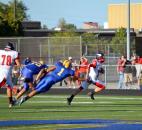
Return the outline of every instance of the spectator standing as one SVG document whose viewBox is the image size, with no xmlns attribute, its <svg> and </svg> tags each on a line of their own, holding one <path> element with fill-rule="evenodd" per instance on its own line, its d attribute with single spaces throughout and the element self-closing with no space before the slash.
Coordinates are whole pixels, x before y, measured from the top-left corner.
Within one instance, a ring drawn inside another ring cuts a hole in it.
<svg viewBox="0 0 142 130">
<path fill-rule="evenodd" d="M 88 64 L 88 59 L 83 56 L 80 58 L 79 74 L 79 78 L 84 78 L 82 79 L 86 78 L 87 71 L 89 63 Z"/>
<path fill-rule="evenodd" d="M 131 86 L 133 81 L 132 76 L 132 66 L 131 61 L 127 60 L 126 60 L 125 64 L 124 73 L 124 81 L 126 89 L 129 89 L 130 88 L 130 84 Z"/>
<path fill-rule="evenodd" d="M 138 78 L 138 85 L 141 91 L 142 89 L 142 71 L 141 71 Z"/>
<path fill-rule="evenodd" d="M 119 75 L 119 77 L 118 88 L 121 89 L 124 87 L 124 70 L 126 59 L 124 56 L 121 56 L 118 61 L 117 64 L 117 71 Z"/>
<path fill-rule="evenodd" d="M 136 62 L 137 62 L 135 57 L 134 56 L 131 60 L 132 68 L 132 79 L 133 77 L 132 81 L 133 79 L 133 84 L 136 83 L 137 83 L 137 76 L 136 78 L 137 73 L 136 66 Z"/>
</svg>

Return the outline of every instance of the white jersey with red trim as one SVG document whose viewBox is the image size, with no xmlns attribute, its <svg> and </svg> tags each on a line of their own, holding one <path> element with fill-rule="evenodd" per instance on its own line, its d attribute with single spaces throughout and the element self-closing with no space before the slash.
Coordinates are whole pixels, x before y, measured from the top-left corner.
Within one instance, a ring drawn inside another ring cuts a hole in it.
<svg viewBox="0 0 142 130">
<path fill-rule="evenodd" d="M 96 59 L 95 58 L 89 66 L 89 77 L 92 81 L 96 82 L 94 81 L 98 80 L 99 72 L 100 68 L 102 68 L 102 63 L 101 63 Z"/>
<path fill-rule="evenodd" d="M 7 79 L 8 75 L 12 74 L 11 73 L 12 68 L 14 64 L 14 61 L 17 57 L 18 59 L 18 52 L 11 50 L 0 50 L 0 82 L 2 82 L 4 78 Z"/>
</svg>

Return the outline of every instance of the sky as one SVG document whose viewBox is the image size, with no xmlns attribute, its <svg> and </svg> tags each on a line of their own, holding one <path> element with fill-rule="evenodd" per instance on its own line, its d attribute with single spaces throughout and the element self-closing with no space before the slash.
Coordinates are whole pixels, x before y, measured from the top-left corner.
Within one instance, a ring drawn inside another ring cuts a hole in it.
<svg viewBox="0 0 142 130">
<path fill-rule="evenodd" d="M 82 28 L 84 22 L 98 22 L 100 26 L 104 24 L 104 22 L 107 22 L 108 14 L 107 15 L 108 9 L 108 5 L 111 4 L 127 3 L 129 1 L 127 0 L 22 0 L 28 9 L 27 13 L 30 17 L 30 20 L 36 21 L 40 21 L 41 23 L 41 25 L 47 25 L 48 28 L 52 28 L 57 26 L 59 22 L 59 19 L 64 18 L 66 22 L 66 23 L 70 23 L 75 25 L 78 28 Z M 142 3 L 142 0 L 130 0 L 132 4 L 133 3 Z M 0 1 L 4 3 L 9 3 L 7 2 L 11 0 L 0 0 Z"/>
</svg>

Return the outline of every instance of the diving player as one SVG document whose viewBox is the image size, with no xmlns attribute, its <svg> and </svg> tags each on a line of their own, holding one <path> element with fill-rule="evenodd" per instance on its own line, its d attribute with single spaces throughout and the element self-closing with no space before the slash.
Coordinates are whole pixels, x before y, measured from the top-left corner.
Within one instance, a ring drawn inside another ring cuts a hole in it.
<svg viewBox="0 0 142 130">
<path fill-rule="evenodd" d="M 70 69 L 72 68 L 71 63 L 72 63 L 71 60 L 66 60 L 62 63 L 63 62 L 58 62 L 55 64 L 56 65 L 50 68 L 46 71 L 43 72 L 42 70 L 37 77 L 36 80 L 37 82 L 40 78 L 41 79 L 37 84 L 32 92 L 31 92 L 26 96 L 21 99 L 19 103 L 20 106 L 23 102 L 24 102 L 28 100 L 32 97 L 38 94 L 48 91 L 52 86 L 58 82 L 59 82 L 66 78 L 70 76 L 74 76 L 74 70 Z M 45 76 L 44 77 L 40 76 L 44 73 L 45 73 Z"/>
<path fill-rule="evenodd" d="M 85 80 L 83 81 L 82 81 L 81 86 L 72 94 L 71 95 L 68 99 L 67 97 L 67 101 L 68 105 L 71 105 L 71 103 L 74 97 L 82 91 L 82 90 L 87 89 L 90 84 L 92 84 L 96 86 L 97 86 L 94 90 L 94 91 L 88 93 L 88 95 L 92 98 L 90 99 L 94 100 L 94 94 L 101 91 L 105 89 L 105 84 L 104 86 L 103 82 L 98 79 L 99 78 L 99 74 L 102 73 L 104 73 L 104 71 L 102 67 L 102 63 L 104 62 L 104 55 L 101 53 L 97 53 L 99 54 L 96 54 L 95 60 L 94 58 L 91 64 L 89 64 L 88 69 L 87 75 L 86 79 L 78 79 L 81 80 Z"/>
<path fill-rule="evenodd" d="M 29 63 L 23 67 L 21 71 L 21 75 L 24 79 L 23 87 L 20 91 L 16 96 L 15 98 L 16 100 L 20 98 L 25 92 L 29 90 L 30 87 L 33 91 L 34 90 L 33 81 L 33 76 L 38 74 L 42 69 L 46 69 L 49 67 L 42 61 L 37 62 L 31 61 L 33 62 Z"/>
</svg>

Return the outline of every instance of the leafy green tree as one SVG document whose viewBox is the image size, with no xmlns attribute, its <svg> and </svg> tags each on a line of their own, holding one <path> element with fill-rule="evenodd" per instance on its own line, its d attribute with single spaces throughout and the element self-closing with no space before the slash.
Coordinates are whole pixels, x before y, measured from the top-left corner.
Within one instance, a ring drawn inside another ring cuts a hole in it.
<svg viewBox="0 0 142 130">
<path fill-rule="evenodd" d="M 79 36 L 79 34 L 75 32 L 71 31 L 59 31 L 61 32 L 56 32 L 51 36 L 60 37 L 72 37 Z"/>
<path fill-rule="evenodd" d="M 11 36 L 22 35 L 22 32 L 21 23 L 24 19 L 28 19 L 28 17 L 26 13 L 27 9 L 27 8 L 22 1 L 14 0 L 15 1 L 11 1 L 7 4 L 2 4 L 4 3 L 0 2 L 0 27 L 1 28 L 0 32 L 0 36 Z"/>
<path fill-rule="evenodd" d="M 83 32 L 82 37 L 83 44 L 89 44 L 92 43 L 90 44 L 94 43 L 96 36 L 95 34 L 91 33 L 84 33 Z"/>
<path fill-rule="evenodd" d="M 64 27 L 65 30 L 70 31 L 76 31 L 77 28 L 76 27 L 74 24 L 66 24 Z"/>
<path fill-rule="evenodd" d="M 123 54 L 125 54 L 126 50 L 126 45 L 127 41 L 126 34 L 126 29 L 121 27 L 122 28 L 119 28 L 116 32 L 115 37 L 112 38 L 111 44 L 114 45 L 111 49 L 116 53 Z"/>
<path fill-rule="evenodd" d="M 60 18 L 59 20 L 58 27 L 62 29 L 60 30 L 68 31 L 72 31 L 70 32 L 75 31 L 76 31 L 77 28 L 74 24 L 66 23 L 66 20 L 64 18 Z"/>
</svg>

